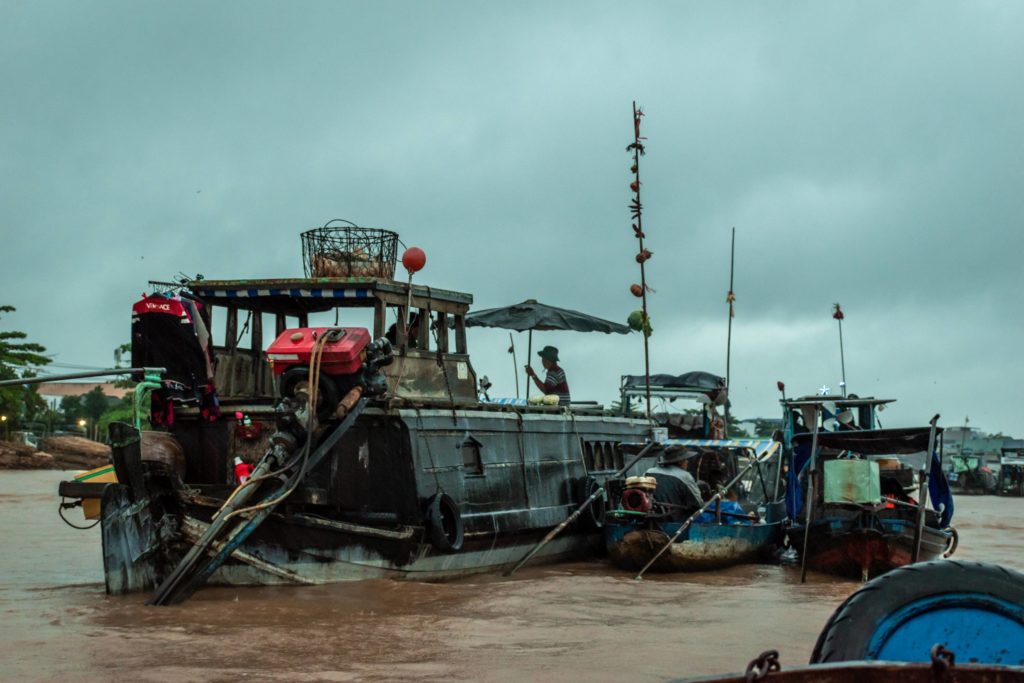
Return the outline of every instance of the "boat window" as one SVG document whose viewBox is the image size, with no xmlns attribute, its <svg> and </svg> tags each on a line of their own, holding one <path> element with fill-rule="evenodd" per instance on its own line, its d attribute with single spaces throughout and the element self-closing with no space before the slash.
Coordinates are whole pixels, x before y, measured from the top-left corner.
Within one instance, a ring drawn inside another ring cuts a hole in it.
<svg viewBox="0 0 1024 683">
<path fill-rule="evenodd" d="M 480 449 L 482 444 L 470 435 L 468 433 L 460 446 L 462 453 L 464 474 L 483 474 L 483 467 Z"/>
</svg>

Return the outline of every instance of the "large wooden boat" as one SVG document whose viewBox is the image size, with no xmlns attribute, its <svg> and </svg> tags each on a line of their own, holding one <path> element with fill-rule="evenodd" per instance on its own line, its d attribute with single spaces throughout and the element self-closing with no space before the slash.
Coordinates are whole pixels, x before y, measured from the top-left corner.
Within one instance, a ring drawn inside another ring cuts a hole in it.
<svg viewBox="0 0 1024 683">
<path fill-rule="evenodd" d="M 162 376 L 139 376 L 144 416 L 154 422 L 152 432 L 118 424 L 110 430 L 118 484 L 62 483 L 61 494 L 69 498 L 102 498 L 101 520 L 107 592 L 155 591 L 152 603 L 181 601 L 206 581 L 229 584 L 316 583 L 375 577 L 442 579 L 511 567 L 549 529 L 558 524 L 624 463 L 620 444 L 649 437 L 649 421 L 607 414 L 598 406 L 510 406 L 481 401 L 466 342 L 465 319 L 473 298 L 469 294 L 396 281 L 387 277 L 313 277 L 283 280 L 192 280 L 175 287 L 162 286 L 134 306 L 132 364 L 166 369 Z M 546 560 L 576 556 L 599 546 L 599 509 L 537 554 Z M 348 370 L 316 371 L 315 359 L 280 351 L 291 343 L 320 345 L 320 354 L 345 340 L 374 339 L 353 349 Z M 264 334 L 269 327 L 277 340 L 267 353 Z M 654 461 L 645 457 L 634 469 L 641 472 Z M 419 326 L 404 324 L 418 313 Z M 235 474 L 252 477 L 241 486 Z"/>
</svg>

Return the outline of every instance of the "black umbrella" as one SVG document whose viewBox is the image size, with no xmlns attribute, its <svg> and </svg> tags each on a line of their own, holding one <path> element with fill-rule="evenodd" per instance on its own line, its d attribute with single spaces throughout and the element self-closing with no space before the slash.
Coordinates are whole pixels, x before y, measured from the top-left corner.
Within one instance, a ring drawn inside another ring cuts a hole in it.
<svg viewBox="0 0 1024 683">
<path fill-rule="evenodd" d="M 475 326 L 490 327 L 529 332 L 528 359 L 532 357 L 532 330 L 544 331 L 559 330 L 628 334 L 631 330 L 628 326 L 612 322 L 573 310 L 554 307 L 539 303 L 535 300 L 528 300 L 521 303 L 505 307 L 481 310 L 467 315 L 465 321 L 466 326 Z M 529 384 L 527 384 L 527 397 L 529 394 Z"/>
</svg>

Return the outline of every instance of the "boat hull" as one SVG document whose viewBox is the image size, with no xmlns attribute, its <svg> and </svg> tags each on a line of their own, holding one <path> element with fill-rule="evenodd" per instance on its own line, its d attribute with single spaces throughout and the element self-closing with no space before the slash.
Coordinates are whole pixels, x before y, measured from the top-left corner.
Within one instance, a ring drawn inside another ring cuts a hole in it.
<svg viewBox="0 0 1024 683">
<path fill-rule="evenodd" d="M 704 571 L 770 559 L 773 550 L 781 539 L 782 522 L 761 524 L 733 524 L 693 523 L 652 565 L 651 570 L 659 572 L 683 572 Z M 611 559 L 619 567 L 630 570 L 638 570 L 644 567 L 682 526 L 682 522 L 663 522 L 654 524 L 652 528 L 643 528 L 634 523 L 617 523 L 610 520 L 605 526 L 605 545 Z"/>
<path fill-rule="evenodd" d="M 295 493 L 260 525 L 209 578 L 209 583 L 230 585 L 315 584 L 372 578 L 443 580 L 513 567 L 552 527 L 564 521 L 598 484 L 625 464 L 617 443 L 642 441 L 648 424 L 628 419 L 540 412 L 523 416 L 513 413 L 449 408 L 442 410 L 371 412 L 355 426 Z M 106 589 L 112 594 L 151 590 L 169 575 L 202 535 L 233 487 L 220 484 L 181 485 L 140 461 L 138 441 L 127 438 L 113 452 L 121 483 L 108 486 L 101 501 Z M 585 556 L 601 549 L 599 529 L 586 516 L 535 555 L 538 562 Z M 431 502 L 442 493 L 450 498 L 463 531 L 455 548 L 439 544 L 429 511 Z M 641 459 L 634 468 L 641 472 L 653 463 L 653 456 Z M 198 459 L 202 449 L 186 449 L 186 456 Z M 178 438 L 189 444 L 189 433 L 181 428 Z"/>
<path fill-rule="evenodd" d="M 806 565 L 814 570 L 837 575 L 866 579 L 912 563 L 914 542 L 914 526 L 910 520 L 877 520 L 876 524 L 868 526 L 847 519 L 825 518 L 812 522 L 807 539 Z M 948 531 L 925 527 L 922 534 L 919 562 L 941 558 L 949 546 L 952 534 Z M 797 524 L 787 529 L 788 543 L 803 553 L 805 525 Z"/>
</svg>

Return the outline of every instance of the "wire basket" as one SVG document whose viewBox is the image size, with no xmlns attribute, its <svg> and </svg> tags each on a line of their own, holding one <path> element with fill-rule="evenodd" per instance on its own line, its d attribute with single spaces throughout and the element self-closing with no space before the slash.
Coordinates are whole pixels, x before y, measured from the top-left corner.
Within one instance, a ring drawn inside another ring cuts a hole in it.
<svg viewBox="0 0 1024 683">
<path fill-rule="evenodd" d="M 361 227 L 342 219 L 333 219 L 322 227 L 309 230 L 301 234 L 305 277 L 368 277 L 393 279 L 396 263 L 398 233 L 389 230 Z M 330 226 L 338 220 L 349 225 Z"/>
</svg>

